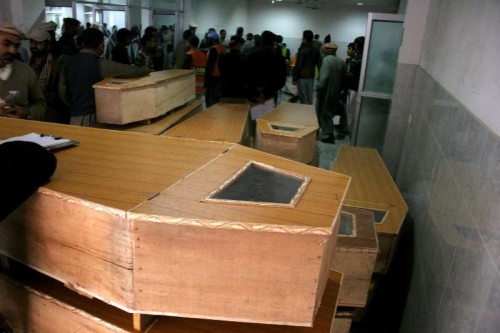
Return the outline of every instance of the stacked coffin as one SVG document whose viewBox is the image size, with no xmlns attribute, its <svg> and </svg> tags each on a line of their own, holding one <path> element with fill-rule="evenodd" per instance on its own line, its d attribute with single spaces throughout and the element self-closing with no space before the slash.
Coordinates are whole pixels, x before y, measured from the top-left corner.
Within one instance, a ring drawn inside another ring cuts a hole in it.
<svg viewBox="0 0 500 333">
<path fill-rule="evenodd" d="M 390 263 L 392 255 L 395 250 L 396 239 L 407 211 L 407 206 L 376 149 L 346 146 L 342 146 L 332 168 L 335 172 L 339 172 L 351 176 L 352 180 L 342 211 L 346 223 L 341 223 L 337 245 L 332 268 L 344 274 L 343 283 L 339 297 L 339 305 L 343 307 L 338 314 L 338 323 L 343 323 L 347 326 L 353 318 L 362 316 L 365 307 L 371 295 L 370 290 L 377 285 L 377 278 L 371 273 L 382 274 L 386 272 Z"/>
<path fill-rule="evenodd" d="M 283 332 L 292 332 L 291 326 L 309 327 L 318 319 L 334 315 L 341 277 L 330 273 L 330 266 L 336 242 L 342 204 L 347 191 L 349 177 L 264 153 L 232 143 L 194 140 L 0 118 L 0 139 L 32 132 L 46 133 L 79 141 L 80 146 L 57 152 L 58 168 L 50 181 L 0 224 L 0 253 L 55 279 L 75 291 L 118 309 L 120 319 L 123 311 L 132 315 L 133 326 L 140 327 L 144 315 L 158 315 L 252 323 L 276 328 L 284 324 Z M 78 304 L 65 307 L 64 300 L 50 295 L 50 290 L 41 290 L 12 276 L 3 278 L 0 284 L 2 296 L 17 297 L 8 290 L 17 290 L 21 298 L 38 304 L 37 311 L 48 307 L 55 322 L 62 322 L 67 311 L 91 320 L 106 328 L 110 327 L 95 308 L 79 312 Z M 20 313 L 21 321 L 13 323 L 19 331 L 39 330 L 22 302 L 2 303 L 2 312 L 15 318 Z M 66 324 L 51 326 L 50 332 L 68 332 Z M 119 329 L 131 331 L 129 323 Z M 178 320 L 190 326 L 191 320 Z"/>
</svg>

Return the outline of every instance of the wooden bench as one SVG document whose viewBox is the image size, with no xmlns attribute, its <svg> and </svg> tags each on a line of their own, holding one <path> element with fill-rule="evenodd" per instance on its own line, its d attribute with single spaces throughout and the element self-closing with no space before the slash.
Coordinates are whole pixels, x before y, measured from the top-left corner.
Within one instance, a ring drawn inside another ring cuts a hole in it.
<svg viewBox="0 0 500 333">
<path fill-rule="evenodd" d="M 165 132 L 162 136 L 200 140 L 236 143 L 249 146 L 251 141 L 250 125 L 249 120 L 249 104 L 227 103 L 217 103 L 181 123 Z"/>
<path fill-rule="evenodd" d="M 289 103 L 285 103 L 256 120 L 256 129 L 255 148 L 266 152 L 308 164 L 312 162 L 314 158 L 316 143 L 316 135 L 319 128 L 314 106 L 308 105 Z"/>
<path fill-rule="evenodd" d="M 385 273 L 389 265 L 395 247 L 396 239 L 408 210 L 408 207 L 400 193 L 377 150 L 372 148 L 367 148 L 348 146 L 342 146 L 332 167 L 333 171 L 353 177 L 345 201 L 345 205 L 369 210 L 373 212 L 375 217 L 375 228 L 377 232 L 380 252 L 375 265 L 375 273 Z"/>
</svg>

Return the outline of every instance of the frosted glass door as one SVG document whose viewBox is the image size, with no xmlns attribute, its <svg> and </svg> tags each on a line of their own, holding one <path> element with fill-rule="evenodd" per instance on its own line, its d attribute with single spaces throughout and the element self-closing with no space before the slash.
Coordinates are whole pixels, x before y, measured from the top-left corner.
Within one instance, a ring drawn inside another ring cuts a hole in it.
<svg viewBox="0 0 500 333">
<path fill-rule="evenodd" d="M 368 55 L 367 62 L 364 86 L 362 91 L 369 92 L 375 92 L 392 94 L 393 90 L 398 58 L 403 26 L 401 22 L 374 21 L 372 25 L 372 33 L 370 37 L 370 43 L 367 55 Z"/>
<path fill-rule="evenodd" d="M 354 145 L 359 146 L 376 148 L 382 152 L 396 74 L 399 51 L 403 30 L 403 16 L 391 14 L 377 14 L 369 13 L 364 48 L 364 54 L 361 71 L 359 89 L 356 104 L 356 111 L 354 117 L 353 131 L 351 141 Z"/>
</svg>

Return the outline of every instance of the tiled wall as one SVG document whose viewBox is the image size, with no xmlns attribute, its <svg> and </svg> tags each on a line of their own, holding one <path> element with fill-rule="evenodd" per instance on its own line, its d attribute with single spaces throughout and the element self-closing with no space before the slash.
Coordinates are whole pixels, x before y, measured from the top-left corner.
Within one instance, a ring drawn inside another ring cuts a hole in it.
<svg viewBox="0 0 500 333">
<path fill-rule="evenodd" d="M 414 268 L 409 296 L 401 329 L 405 333 L 457 332 L 477 333 L 500 332 L 500 139 L 477 119 L 421 68 L 417 66 L 410 112 L 410 123 L 407 129 L 397 178 L 397 182 L 410 208 L 409 214 L 415 219 Z"/>
</svg>

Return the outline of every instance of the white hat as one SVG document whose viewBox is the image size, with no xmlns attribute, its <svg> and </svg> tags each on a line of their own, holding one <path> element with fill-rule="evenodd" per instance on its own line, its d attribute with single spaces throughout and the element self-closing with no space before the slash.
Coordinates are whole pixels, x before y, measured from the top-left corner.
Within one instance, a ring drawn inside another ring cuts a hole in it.
<svg viewBox="0 0 500 333">
<path fill-rule="evenodd" d="M 21 39 L 26 39 L 26 35 L 25 34 L 22 30 L 10 23 L 6 22 L 0 22 L 0 32 L 2 32 L 17 36 L 18 37 Z"/>
<path fill-rule="evenodd" d="M 51 21 L 47 22 L 43 22 L 38 25 L 37 25 L 36 29 L 40 29 L 48 31 L 55 31 L 57 28 L 57 23 L 53 22 L 54 21 Z"/>
<path fill-rule="evenodd" d="M 51 37 L 48 31 L 40 29 L 34 29 L 29 35 L 29 39 L 35 40 L 35 41 L 39 42 L 46 41 L 50 41 L 51 39 Z"/>
<path fill-rule="evenodd" d="M 196 23 L 192 22 L 189 24 L 189 27 L 193 28 L 197 28 L 198 26 Z"/>
</svg>

